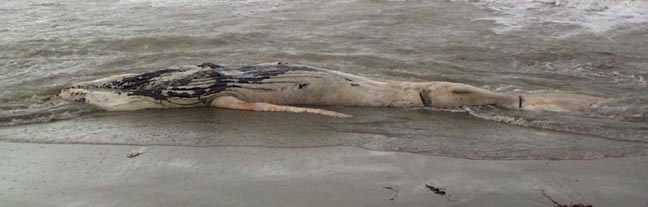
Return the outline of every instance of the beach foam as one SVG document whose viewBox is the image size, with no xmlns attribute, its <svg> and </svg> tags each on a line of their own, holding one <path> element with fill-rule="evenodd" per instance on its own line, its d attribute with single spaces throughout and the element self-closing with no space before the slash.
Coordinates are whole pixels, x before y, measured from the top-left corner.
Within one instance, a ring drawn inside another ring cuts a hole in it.
<svg viewBox="0 0 648 207">
<path fill-rule="evenodd" d="M 474 20 L 491 20 L 502 26 L 493 29 L 495 33 L 502 34 L 518 31 L 535 25 L 539 25 L 545 27 L 547 23 L 566 26 L 575 26 L 576 28 L 566 32 L 557 32 L 551 36 L 558 38 L 565 38 L 586 33 L 604 33 L 613 30 L 618 29 L 622 26 L 630 24 L 639 24 L 648 22 L 648 1 L 624 0 L 600 0 L 596 1 L 584 0 L 481 0 L 477 1 L 467 1 L 476 5 L 494 10 L 499 14 L 499 16 L 479 18 Z M 623 28 L 627 30 L 632 30 L 632 28 Z"/>
</svg>

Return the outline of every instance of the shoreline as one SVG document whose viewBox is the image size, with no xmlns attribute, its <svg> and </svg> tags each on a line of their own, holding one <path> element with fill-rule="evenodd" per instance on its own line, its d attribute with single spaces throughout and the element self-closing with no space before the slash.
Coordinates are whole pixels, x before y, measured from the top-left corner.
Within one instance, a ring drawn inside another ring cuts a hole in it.
<svg viewBox="0 0 648 207">
<path fill-rule="evenodd" d="M 354 118 L 338 119 L 312 115 L 264 112 L 244 112 L 232 110 L 205 108 L 165 110 L 163 114 L 158 110 L 149 110 L 128 112 L 101 113 L 75 119 L 46 123 L 0 128 L 0 141 L 39 143 L 82 144 L 145 145 L 168 146 L 235 146 L 300 148 L 304 147 L 349 146 L 378 151 L 396 151 L 479 160 L 535 160 L 556 159 L 561 160 L 598 159 L 608 157 L 641 156 L 648 154 L 648 145 L 642 142 L 635 142 L 530 128 L 480 119 L 467 114 L 443 111 L 415 110 L 407 110 L 386 108 L 324 107 L 326 109 L 354 115 Z"/>
<path fill-rule="evenodd" d="M 379 152 L 350 147 L 303 148 L 213 147 L 135 146 L 3 143 L 0 147 L 0 162 L 6 165 L 0 173 L 5 184 L 0 199 L 12 206 L 192 206 L 211 206 L 215 205 L 248 206 L 419 206 L 433 204 L 437 206 L 555 206 L 551 199 L 562 204 L 588 204 L 594 206 L 643 206 L 647 201 L 644 196 L 648 191 L 648 156 L 586 160 L 471 160 L 397 152 Z M 134 150 L 141 153 L 129 158 Z M 433 187 L 446 193 L 440 195 Z"/>
</svg>

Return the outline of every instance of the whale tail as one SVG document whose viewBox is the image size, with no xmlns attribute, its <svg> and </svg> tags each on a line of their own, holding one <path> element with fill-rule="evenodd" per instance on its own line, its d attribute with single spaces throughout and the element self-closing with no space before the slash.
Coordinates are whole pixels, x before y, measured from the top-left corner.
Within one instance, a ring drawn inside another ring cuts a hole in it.
<svg viewBox="0 0 648 207">
<path fill-rule="evenodd" d="M 546 92 L 542 93 L 523 94 L 521 97 L 523 101 L 522 101 L 521 105 L 523 109 L 533 111 L 543 111 L 562 112 L 577 111 L 584 110 L 590 108 L 597 103 L 606 100 L 605 98 L 586 95 L 575 94 L 559 92 Z"/>
</svg>

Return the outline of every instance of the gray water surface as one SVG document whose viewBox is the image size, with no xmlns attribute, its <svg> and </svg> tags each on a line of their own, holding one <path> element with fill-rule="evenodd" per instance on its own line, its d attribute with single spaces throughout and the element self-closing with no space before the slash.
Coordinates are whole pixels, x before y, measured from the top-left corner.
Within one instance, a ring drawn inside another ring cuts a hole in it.
<svg viewBox="0 0 648 207">
<path fill-rule="evenodd" d="M 462 108 L 460 117 L 443 115 L 451 112 L 397 112 L 392 109 L 338 109 L 355 115 L 356 119 L 312 121 L 322 142 L 304 138 L 309 132 L 285 130 L 287 134 L 256 131 L 259 137 L 295 137 L 279 144 L 265 139 L 242 140 L 243 145 L 292 147 L 340 145 L 363 145 L 371 149 L 405 151 L 458 157 L 503 159 L 550 158 L 579 159 L 646 154 L 648 140 L 648 14 L 636 5 L 613 5 L 591 8 L 576 0 L 560 5 L 541 1 L 520 3 L 493 2 L 401 1 L 278 1 L 268 0 L 246 1 L 183 1 L 149 0 L 95 1 L 24 1 L 9 0 L 0 2 L 0 95 L 0 141 L 60 143 L 149 144 L 206 146 L 241 145 L 233 141 L 245 137 L 246 131 L 232 131 L 231 127 L 250 124 L 256 119 L 270 121 L 275 125 L 298 126 L 302 119 L 291 115 L 262 115 L 232 122 L 229 117 L 211 118 L 201 121 L 217 128 L 226 126 L 232 140 L 209 139 L 205 135 L 214 131 L 201 131 L 186 125 L 194 114 L 214 109 L 187 109 L 183 112 L 150 111 L 126 113 L 104 113 L 90 106 L 63 102 L 52 97 L 63 87 L 73 82 L 94 79 L 119 73 L 142 72 L 178 65 L 192 65 L 208 62 L 231 66 L 280 61 L 322 67 L 379 79 L 415 81 L 449 81 L 465 83 L 501 92 L 521 93 L 544 90 L 565 91 L 611 98 L 590 111 L 564 114 L 520 112 L 487 107 Z M 167 135 L 149 139 L 134 136 L 183 130 L 187 140 L 206 139 L 198 143 L 169 140 Z M 379 146 L 375 137 L 353 139 L 345 133 L 385 134 L 391 141 Z M 467 141 L 478 136 L 459 126 L 471 126 L 477 129 L 495 128 L 485 140 Z M 115 132 L 103 132 L 99 128 L 111 126 L 121 129 L 127 128 L 131 138 L 109 139 Z M 395 113 L 407 121 L 398 121 L 376 116 L 366 117 L 367 113 Z M 422 142 L 407 137 L 429 138 L 440 137 L 458 137 L 467 139 L 435 139 Z M 496 139 L 511 130 L 513 139 L 501 143 Z M 543 152 L 542 143 L 565 146 Z M 143 125 L 136 129 L 127 120 L 142 120 Z M 242 112 L 226 112 L 232 116 L 252 116 Z M 153 123 L 163 123 L 164 128 L 156 128 Z M 90 119 L 83 128 L 78 125 Z M 302 139 L 312 141 L 300 145 Z M 522 150 L 519 145 L 531 146 Z"/>
</svg>

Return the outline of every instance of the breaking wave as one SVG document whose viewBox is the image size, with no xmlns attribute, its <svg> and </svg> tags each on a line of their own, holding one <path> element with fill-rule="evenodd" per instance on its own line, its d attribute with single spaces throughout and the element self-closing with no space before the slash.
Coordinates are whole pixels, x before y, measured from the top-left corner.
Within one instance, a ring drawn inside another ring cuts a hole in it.
<svg viewBox="0 0 648 207">
<path fill-rule="evenodd" d="M 591 110 L 580 112 L 561 113 L 551 112 L 534 112 L 502 109 L 490 106 L 465 107 L 466 111 L 473 116 L 484 119 L 508 124 L 554 131 L 573 133 L 624 141 L 648 143 L 648 136 L 646 136 L 648 117 L 648 101 L 642 98 L 628 98 L 624 99 L 613 99 L 597 104 Z"/>
<path fill-rule="evenodd" d="M 89 106 L 83 106 L 76 104 L 71 104 L 67 102 L 55 99 L 53 95 L 51 96 L 33 95 L 33 96 L 15 100 L 6 100 L 2 101 L 3 106 L 0 106 L 0 127 L 20 125 L 24 124 L 43 123 L 74 118 L 97 110 Z"/>
<path fill-rule="evenodd" d="M 514 32 L 533 27 L 541 27 L 553 32 L 552 36 L 555 38 L 565 38 L 577 35 L 593 33 L 603 33 L 613 31 L 617 29 L 631 30 L 636 28 L 631 27 L 623 28 L 622 27 L 629 24 L 638 24 L 648 22 L 648 1 L 628 0 L 471 0 L 470 2 L 476 5 L 491 9 L 497 12 L 500 15 L 474 19 L 477 20 L 492 20 L 501 26 L 494 28 L 495 33 L 503 34 Z M 552 28 L 562 28 L 559 30 Z"/>
</svg>

